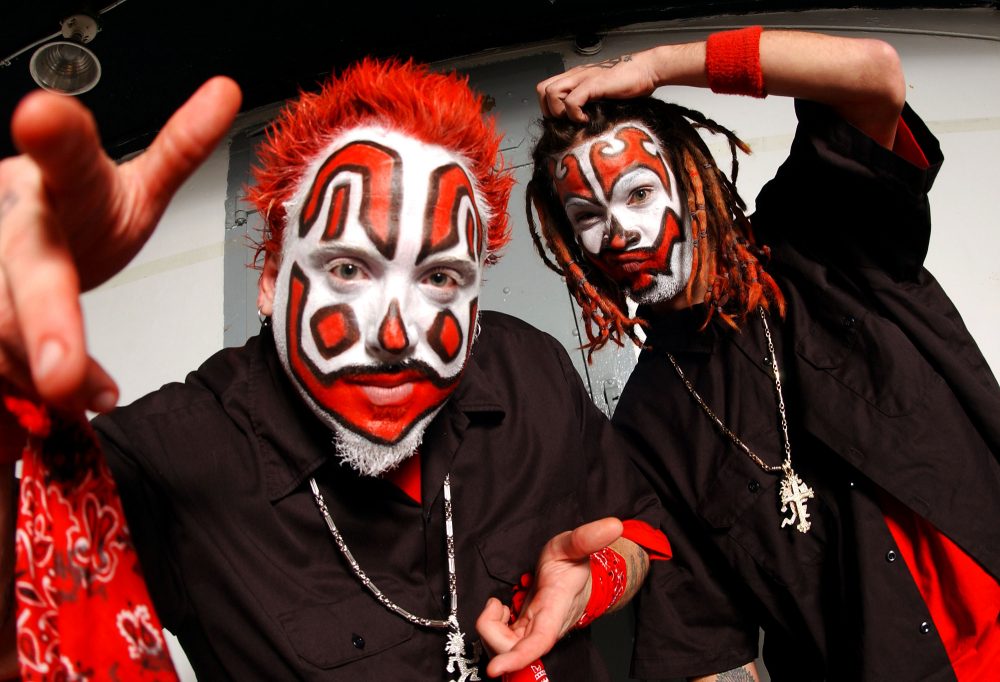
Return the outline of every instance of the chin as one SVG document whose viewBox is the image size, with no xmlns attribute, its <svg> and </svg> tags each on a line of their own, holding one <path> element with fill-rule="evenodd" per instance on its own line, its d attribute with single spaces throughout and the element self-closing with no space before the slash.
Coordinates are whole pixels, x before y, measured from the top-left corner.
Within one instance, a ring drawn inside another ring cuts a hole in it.
<svg viewBox="0 0 1000 682">
<path fill-rule="evenodd" d="M 412 426 L 399 441 L 389 444 L 373 442 L 364 436 L 348 429 L 339 424 L 334 424 L 334 444 L 337 456 L 343 464 L 347 465 L 363 476 L 377 477 L 393 469 L 414 453 L 421 443 L 426 428 L 438 410 L 436 410 Z"/>
<path fill-rule="evenodd" d="M 675 277 L 667 275 L 657 275 L 652 284 L 640 291 L 630 291 L 629 296 L 632 300 L 641 305 L 650 305 L 662 303 L 673 300 L 684 295 L 685 283 Z"/>
</svg>

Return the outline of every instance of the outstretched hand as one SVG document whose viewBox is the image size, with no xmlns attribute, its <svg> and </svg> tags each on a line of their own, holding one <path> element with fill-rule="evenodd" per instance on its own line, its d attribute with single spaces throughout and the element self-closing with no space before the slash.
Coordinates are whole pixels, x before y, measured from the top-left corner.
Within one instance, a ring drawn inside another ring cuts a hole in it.
<svg viewBox="0 0 1000 682">
<path fill-rule="evenodd" d="M 207 82 L 172 116 L 145 154 L 118 166 L 103 152 L 93 116 L 75 99 L 38 91 L 22 99 L 11 120 L 12 136 L 22 155 L 0 160 L 0 377 L 47 403 L 68 411 L 107 411 L 117 402 L 117 388 L 111 378 L 86 352 L 79 294 L 104 282 L 125 267 L 149 237 L 173 195 L 185 179 L 204 161 L 231 125 L 242 100 L 237 84 L 220 76 Z"/>
<path fill-rule="evenodd" d="M 584 613 L 591 590 L 590 554 L 599 551 L 619 538 L 623 530 L 622 523 L 616 518 L 605 518 L 557 535 L 546 544 L 541 553 L 532 588 L 516 621 L 510 624 L 510 609 L 493 597 L 488 601 L 476 624 L 477 630 L 485 645 L 494 655 L 487 668 L 487 673 L 494 677 L 521 670 L 550 651 L 557 641 L 573 627 Z"/>
</svg>

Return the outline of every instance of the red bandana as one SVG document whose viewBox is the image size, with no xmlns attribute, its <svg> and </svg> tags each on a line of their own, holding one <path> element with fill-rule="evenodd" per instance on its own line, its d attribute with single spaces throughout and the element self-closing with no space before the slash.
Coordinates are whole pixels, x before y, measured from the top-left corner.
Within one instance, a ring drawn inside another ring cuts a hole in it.
<svg viewBox="0 0 1000 682">
<path fill-rule="evenodd" d="M 87 423 L 71 424 L 51 419 L 44 409 L 22 399 L 5 395 L 4 405 L 31 435 L 22 455 L 22 472 L 16 536 L 15 590 L 17 605 L 17 647 L 22 680 L 95 679 L 176 681 L 177 678 L 132 545 L 115 483 Z"/>
</svg>

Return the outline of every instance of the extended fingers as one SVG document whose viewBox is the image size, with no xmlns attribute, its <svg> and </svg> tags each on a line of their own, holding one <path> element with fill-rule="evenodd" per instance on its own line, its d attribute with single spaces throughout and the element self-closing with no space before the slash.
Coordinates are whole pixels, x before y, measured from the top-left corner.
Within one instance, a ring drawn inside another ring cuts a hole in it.
<svg viewBox="0 0 1000 682">
<path fill-rule="evenodd" d="M 528 666 L 549 652 L 556 643 L 561 633 L 562 621 L 554 611 L 546 609 L 534 614 L 527 625 L 519 621 L 520 627 L 516 623 L 511 631 L 515 638 L 512 645 L 505 651 L 493 657 L 487 667 L 488 676 L 496 676 L 520 670 Z"/>
<path fill-rule="evenodd" d="M 135 180 L 145 189 L 151 192 L 150 201 L 158 206 L 164 205 L 181 184 L 208 156 L 229 129 L 241 105 L 241 92 L 235 82 L 225 77 L 216 77 L 206 82 L 174 113 L 146 152 L 132 162 Z"/>
<path fill-rule="evenodd" d="M 2 334 L 5 374 L 15 380 L 24 381 L 17 376 L 17 354 L 27 361 L 30 373 L 28 390 L 33 390 L 45 401 L 64 408 L 79 411 L 89 407 L 98 394 L 104 395 L 99 402 L 106 404 L 108 391 L 115 393 L 114 383 L 86 356 L 82 320 L 78 299 L 79 287 L 75 265 L 58 230 L 52 229 L 50 212 L 40 199 L 41 171 L 23 156 L 3 161 L 0 167 L 0 265 L 3 280 L 0 319 L 4 325 Z"/>
<path fill-rule="evenodd" d="M 518 637 L 512 630 L 509 623 L 511 615 L 510 609 L 495 598 L 490 598 L 476 622 L 476 628 L 488 651 L 495 655 L 509 651 L 517 641 Z"/>
<path fill-rule="evenodd" d="M 31 157 L 41 169 L 45 188 L 56 193 L 79 191 L 83 188 L 91 188 L 98 184 L 100 177 L 113 173 L 114 165 L 103 151 L 93 117 L 89 111 L 75 99 L 37 90 L 25 97 L 16 108 L 11 120 L 12 137 L 19 149 Z"/>
</svg>

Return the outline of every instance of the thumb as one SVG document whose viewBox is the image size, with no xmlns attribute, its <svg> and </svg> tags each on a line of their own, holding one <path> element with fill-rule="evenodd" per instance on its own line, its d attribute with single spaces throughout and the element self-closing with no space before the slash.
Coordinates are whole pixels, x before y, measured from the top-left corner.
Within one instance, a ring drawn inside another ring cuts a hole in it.
<svg viewBox="0 0 1000 682">
<path fill-rule="evenodd" d="M 568 533 L 564 533 L 553 540 L 553 550 L 567 559 L 574 560 L 582 559 L 602 549 L 622 536 L 623 526 L 619 519 L 612 517 L 608 517 L 582 525 Z"/>
<path fill-rule="evenodd" d="M 228 130 L 240 108 L 242 95 L 237 84 L 227 77 L 218 76 L 206 82 L 172 115 L 146 152 L 132 161 L 130 170 L 134 171 L 138 184 L 150 190 L 151 197 L 159 197 L 164 204 L 183 182 L 209 155 Z"/>
</svg>

